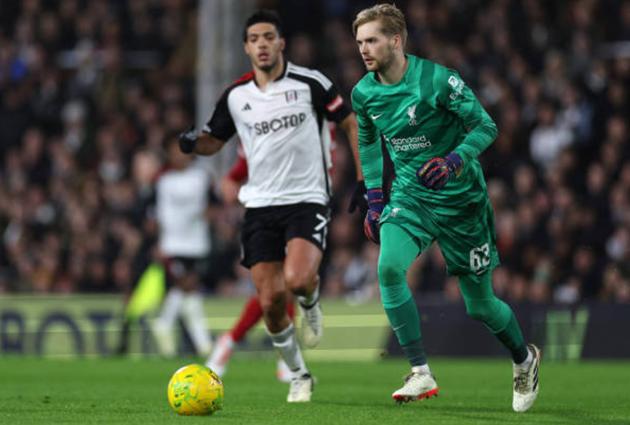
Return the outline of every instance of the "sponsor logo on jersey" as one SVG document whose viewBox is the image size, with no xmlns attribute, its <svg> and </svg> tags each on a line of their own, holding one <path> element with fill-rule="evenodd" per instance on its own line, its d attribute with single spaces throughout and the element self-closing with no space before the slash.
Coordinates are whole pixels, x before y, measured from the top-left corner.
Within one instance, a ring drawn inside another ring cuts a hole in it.
<svg viewBox="0 0 630 425">
<path fill-rule="evenodd" d="M 459 96 L 463 93 L 462 92 L 464 85 L 463 81 L 458 80 L 455 76 L 450 76 L 448 80 L 449 85 L 451 85 L 454 89 L 454 91 L 448 96 L 452 100 L 456 100 L 458 96 Z"/>
<path fill-rule="evenodd" d="M 371 116 L 372 120 L 376 121 L 379 118 L 384 114 L 382 113 L 377 115 L 371 114 Z"/>
<path fill-rule="evenodd" d="M 416 119 L 416 113 L 415 113 L 417 105 L 413 105 L 407 108 L 407 113 L 409 117 L 409 123 L 408 123 L 410 126 L 414 126 L 418 124 L 417 120 Z"/>
<path fill-rule="evenodd" d="M 246 103 L 242 109 L 242 111 L 251 111 L 252 109 L 249 103 Z"/>
<path fill-rule="evenodd" d="M 391 144 L 396 152 L 402 152 L 420 149 L 425 149 L 431 146 L 431 141 L 424 135 L 416 137 L 396 138 L 389 138 L 385 135 L 384 138 L 387 143 Z"/>
<path fill-rule="evenodd" d="M 289 104 L 293 104 L 297 102 L 298 95 L 296 90 L 292 90 L 285 92 L 285 94 L 286 102 Z"/>
<path fill-rule="evenodd" d="M 264 121 L 256 123 L 253 125 L 256 135 L 267 134 L 270 132 L 275 132 L 284 129 L 292 128 L 293 127 L 297 127 L 303 123 L 306 118 L 306 113 L 298 113 L 300 114 L 295 114 L 283 116 L 269 121 Z"/>
</svg>

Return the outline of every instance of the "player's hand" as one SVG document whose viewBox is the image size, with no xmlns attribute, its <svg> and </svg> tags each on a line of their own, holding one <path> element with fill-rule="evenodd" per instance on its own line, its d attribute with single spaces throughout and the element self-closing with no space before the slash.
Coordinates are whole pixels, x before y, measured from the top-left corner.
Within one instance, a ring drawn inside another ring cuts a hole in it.
<svg viewBox="0 0 630 425">
<path fill-rule="evenodd" d="M 436 157 L 432 158 L 426 162 L 418 169 L 416 173 L 419 183 L 425 187 L 436 191 L 442 189 L 450 179 L 453 174 L 455 174 L 457 178 L 461 172 L 463 166 L 463 162 L 460 156 L 454 152 L 444 157 Z"/>
<path fill-rule="evenodd" d="M 192 153 L 194 151 L 197 140 L 197 133 L 193 125 L 183 132 L 179 134 L 179 143 L 180 149 L 183 153 L 188 154 Z"/>
<path fill-rule="evenodd" d="M 366 189 L 364 181 L 361 180 L 356 182 L 355 188 L 351 198 L 350 203 L 348 209 L 348 213 L 353 213 L 358 207 L 361 214 L 368 210 L 368 205 Z"/>
<path fill-rule="evenodd" d="M 381 188 L 376 188 L 367 190 L 368 204 L 369 208 L 364 221 L 364 231 L 367 238 L 371 241 L 377 244 L 380 244 L 380 219 L 384 207 L 383 202 L 383 193 Z"/>
</svg>

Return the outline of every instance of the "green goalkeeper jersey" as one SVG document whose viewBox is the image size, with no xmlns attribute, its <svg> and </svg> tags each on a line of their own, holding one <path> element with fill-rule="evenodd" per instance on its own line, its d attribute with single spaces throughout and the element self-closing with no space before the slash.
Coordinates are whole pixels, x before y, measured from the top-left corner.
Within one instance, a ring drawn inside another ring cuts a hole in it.
<svg viewBox="0 0 630 425">
<path fill-rule="evenodd" d="M 494 141 L 497 134 L 496 125 L 481 105 L 473 93 L 464 83 L 456 72 L 430 61 L 407 54 L 408 67 L 403 78 L 394 85 L 386 85 L 379 82 L 374 72 L 369 73 L 353 88 L 352 101 L 359 125 L 359 145 L 362 167 L 367 189 L 382 187 L 383 160 L 380 141 L 384 142 L 393 162 L 396 175 L 390 198 L 405 205 L 410 197 L 436 213 L 443 215 L 454 215 L 470 204 L 483 201 L 487 195 L 485 182 L 477 156 Z M 452 152 L 459 154 L 463 161 L 463 169 L 457 179 L 454 175 L 440 191 L 428 190 L 417 182 L 416 171 L 426 161 L 433 157 L 443 157 Z"/>
</svg>

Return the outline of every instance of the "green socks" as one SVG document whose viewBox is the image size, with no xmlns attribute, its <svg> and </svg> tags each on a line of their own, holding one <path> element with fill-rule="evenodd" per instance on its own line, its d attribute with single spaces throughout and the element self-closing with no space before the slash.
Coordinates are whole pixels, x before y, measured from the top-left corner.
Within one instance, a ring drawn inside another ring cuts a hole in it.
<svg viewBox="0 0 630 425">
<path fill-rule="evenodd" d="M 398 307 L 390 308 L 385 308 L 386 314 L 407 358 L 412 366 L 419 366 L 427 363 L 425 351 L 422 342 L 420 328 L 420 321 L 417 307 L 410 293 L 408 300 Z"/>
</svg>

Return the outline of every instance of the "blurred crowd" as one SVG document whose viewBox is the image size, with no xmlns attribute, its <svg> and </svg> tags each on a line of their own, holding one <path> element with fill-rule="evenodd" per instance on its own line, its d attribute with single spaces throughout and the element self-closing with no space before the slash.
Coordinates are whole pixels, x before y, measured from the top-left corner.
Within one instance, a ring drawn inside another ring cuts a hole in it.
<svg viewBox="0 0 630 425">
<path fill-rule="evenodd" d="M 160 142 L 167 133 L 184 129 L 194 121 L 197 44 L 197 2 L 189 0 L 63 0 L 52 2 L 42 0 L 0 1 L 0 272 L 0 292 L 126 292 L 133 287 L 144 267 L 155 258 L 156 228 L 150 206 L 153 179 L 165 162 Z M 630 0 L 409 0 L 395 2 L 405 13 L 409 31 L 407 51 L 457 70 L 498 124 L 499 137 L 481 157 L 494 210 L 501 264 L 492 277 L 497 295 L 511 301 L 572 303 L 588 299 L 630 304 Z M 357 12 L 375 2 L 342 0 L 258 0 L 258 7 L 278 8 L 285 21 L 288 59 L 299 65 L 319 68 L 332 78 L 347 101 L 353 86 L 365 74 L 350 27 Z M 354 183 L 354 168 L 347 142 L 338 132 L 335 157 L 333 211 L 329 248 L 322 266 L 323 292 L 357 302 L 379 296 L 376 272 L 378 247 L 363 240 L 362 217 L 345 212 Z M 252 292 L 247 271 L 238 265 L 238 236 L 242 208 L 223 205 L 217 197 L 207 211 L 213 227 L 213 251 L 207 291 L 220 295 Z M 435 245 L 413 264 L 408 281 L 421 297 L 461 298 L 456 280 L 445 275 L 444 259 Z M 234 41 L 234 49 L 241 50 L 241 39 Z"/>
</svg>

